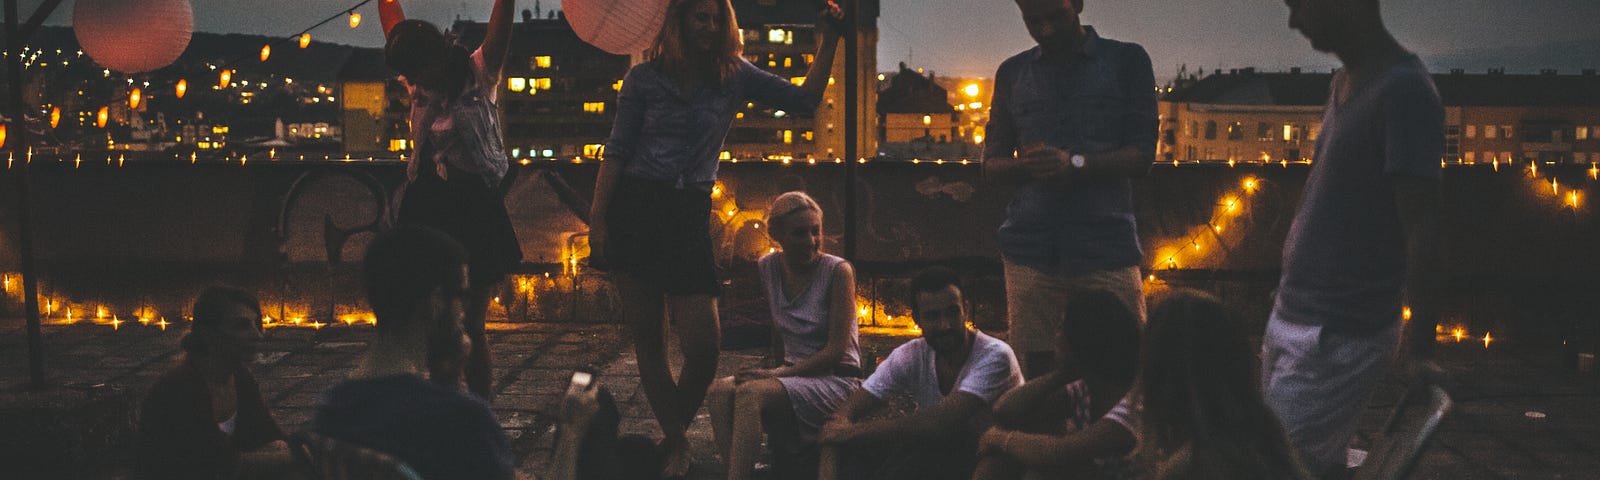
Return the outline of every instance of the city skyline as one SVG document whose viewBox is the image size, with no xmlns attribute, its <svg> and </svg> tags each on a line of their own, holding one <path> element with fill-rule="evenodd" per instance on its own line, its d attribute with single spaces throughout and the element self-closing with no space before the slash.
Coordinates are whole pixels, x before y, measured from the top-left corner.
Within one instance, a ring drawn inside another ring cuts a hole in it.
<svg viewBox="0 0 1600 480">
<path fill-rule="evenodd" d="M 1600 17 L 1600 2 L 1578 0 L 1385 0 L 1385 17 L 1398 39 L 1423 57 L 1432 70 L 1504 68 L 1513 73 L 1530 73 L 1547 68 L 1569 71 L 1600 66 L 1600 35 L 1586 25 Z M 1336 58 L 1315 51 L 1287 25 L 1287 7 L 1277 0 L 1210 0 L 1202 2 L 1163 2 L 1156 0 L 1087 0 L 1083 20 L 1107 37 L 1139 43 L 1150 52 L 1158 80 L 1170 78 L 1182 64 L 1191 71 L 1251 67 L 1280 72 L 1296 66 L 1322 72 L 1337 65 Z M 1003 59 L 1032 46 L 1011 0 L 882 0 L 878 71 L 889 71 L 900 62 L 948 76 L 988 77 Z M 194 3 L 196 31 L 287 36 L 359 2 L 355 0 L 207 0 Z M 447 25 L 456 18 L 486 20 L 492 1 L 413 1 L 406 3 L 409 16 Z M 311 32 L 315 40 L 369 47 L 382 46 L 376 30 L 376 7 L 372 3 L 356 10 L 371 20 L 356 30 L 335 22 Z M 67 1 L 50 16 L 47 25 L 70 25 L 73 2 Z M 561 8 L 558 0 L 537 1 L 542 12 Z M 33 11 L 42 0 L 23 0 L 22 12 Z M 534 9 L 537 2 L 518 1 L 517 9 Z M 1502 39 L 1491 45 L 1474 44 L 1484 38 Z M 983 42 L 948 40 L 982 36 Z"/>
</svg>

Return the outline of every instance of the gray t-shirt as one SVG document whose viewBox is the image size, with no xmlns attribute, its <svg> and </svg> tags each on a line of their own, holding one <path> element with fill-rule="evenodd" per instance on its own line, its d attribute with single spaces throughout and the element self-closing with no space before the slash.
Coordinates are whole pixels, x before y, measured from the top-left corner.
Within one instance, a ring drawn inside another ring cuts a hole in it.
<svg viewBox="0 0 1600 480">
<path fill-rule="evenodd" d="M 1400 318 L 1406 255 L 1404 232 L 1395 202 L 1394 177 L 1439 178 L 1444 136 L 1443 110 L 1439 95 L 1423 63 L 1414 56 L 1404 57 L 1364 84 L 1348 89 L 1347 98 L 1338 98 L 1349 77 L 1342 71 L 1334 76 L 1312 167 L 1300 205 L 1283 250 L 1283 272 L 1273 313 L 1282 319 L 1299 324 L 1324 326 L 1328 330 L 1353 333 L 1373 332 L 1395 324 Z"/>
</svg>

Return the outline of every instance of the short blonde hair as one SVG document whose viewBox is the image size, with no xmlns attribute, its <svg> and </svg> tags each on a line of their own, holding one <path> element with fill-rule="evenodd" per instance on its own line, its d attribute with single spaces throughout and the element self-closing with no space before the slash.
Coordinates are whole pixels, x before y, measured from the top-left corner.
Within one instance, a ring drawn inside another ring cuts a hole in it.
<svg viewBox="0 0 1600 480">
<path fill-rule="evenodd" d="M 780 230 L 779 223 L 782 218 L 794 213 L 804 210 L 816 211 L 821 216 L 822 210 L 819 204 L 811 197 L 803 191 L 790 191 L 779 195 L 774 199 L 765 219 L 768 229 L 769 235 L 776 235 L 775 231 Z"/>
</svg>

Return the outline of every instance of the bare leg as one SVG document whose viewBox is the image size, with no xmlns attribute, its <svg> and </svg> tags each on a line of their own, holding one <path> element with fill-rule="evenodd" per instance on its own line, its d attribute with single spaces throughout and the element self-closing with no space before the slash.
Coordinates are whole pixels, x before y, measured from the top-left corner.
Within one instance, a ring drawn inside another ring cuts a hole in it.
<svg viewBox="0 0 1600 480">
<path fill-rule="evenodd" d="M 686 453 L 685 429 L 679 413 L 678 398 L 678 388 L 673 379 L 667 359 L 665 339 L 665 311 L 662 293 L 627 275 L 616 275 L 615 280 L 622 306 L 623 316 L 633 333 L 641 386 L 665 437 L 661 443 L 670 469 L 675 457 Z M 680 474 L 669 469 L 667 473 Z"/>
<path fill-rule="evenodd" d="M 728 457 L 728 480 L 741 480 L 748 477 L 755 463 L 761 443 L 763 417 L 785 414 L 792 410 L 785 389 L 778 380 L 769 378 L 745 382 L 737 386 L 733 430 Z"/>
<path fill-rule="evenodd" d="M 708 295 L 693 295 L 689 296 L 672 296 L 667 299 L 684 359 L 683 367 L 678 376 L 679 414 L 685 427 L 691 422 L 699 409 L 713 380 L 720 351 L 720 329 L 716 305 L 716 298 Z"/>
<path fill-rule="evenodd" d="M 493 291 L 499 282 L 492 282 L 482 285 L 473 285 L 472 295 L 465 307 L 464 328 L 472 344 L 464 368 L 468 390 L 482 398 L 487 402 L 492 403 L 492 386 L 490 352 L 485 330 L 487 308 Z"/>
<path fill-rule="evenodd" d="M 736 420 L 735 413 L 735 392 L 734 377 L 730 376 L 719 379 L 712 384 L 705 403 L 712 423 L 716 452 L 726 462 L 729 457 L 730 442 Z"/>
</svg>

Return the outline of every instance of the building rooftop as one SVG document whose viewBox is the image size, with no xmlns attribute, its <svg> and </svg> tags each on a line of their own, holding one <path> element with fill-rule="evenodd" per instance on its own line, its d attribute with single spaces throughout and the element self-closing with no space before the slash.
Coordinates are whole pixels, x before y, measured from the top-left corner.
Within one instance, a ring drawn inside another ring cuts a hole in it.
<svg viewBox="0 0 1600 480">
<path fill-rule="evenodd" d="M 948 101 L 949 96 L 946 89 L 939 85 L 931 78 L 908 68 L 905 64 L 901 62 L 899 71 L 887 79 L 889 86 L 880 92 L 876 110 L 881 114 L 896 113 L 937 114 L 948 114 L 955 111 Z"/>
<path fill-rule="evenodd" d="M 1467 73 L 1459 71 L 1432 75 L 1445 104 L 1451 106 L 1570 106 L 1591 107 L 1600 106 L 1600 77 L 1592 69 L 1576 75 L 1563 75 L 1549 71 L 1539 74 Z M 1186 81 L 1162 98 L 1169 102 L 1233 105 L 1320 106 L 1325 104 L 1332 73 L 1260 73 L 1248 68 Z"/>
</svg>

